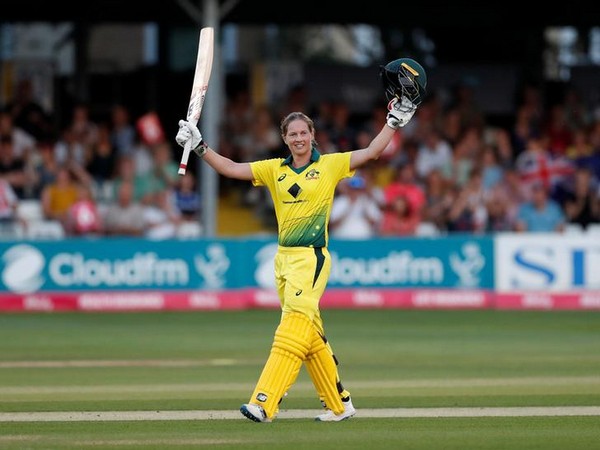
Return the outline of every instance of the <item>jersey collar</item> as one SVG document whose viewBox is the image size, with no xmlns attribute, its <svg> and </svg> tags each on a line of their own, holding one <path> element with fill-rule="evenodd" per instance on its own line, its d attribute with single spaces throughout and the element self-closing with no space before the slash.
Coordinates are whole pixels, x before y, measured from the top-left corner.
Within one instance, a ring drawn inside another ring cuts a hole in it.
<svg viewBox="0 0 600 450">
<path fill-rule="evenodd" d="M 310 163 L 318 161 L 321 155 L 320 154 L 317 149 L 313 146 L 311 150 Z M 290 155 L 282 162 L 281 166 L 287 165 L 291 166 L 293 159 L 292 155 Z"/>
</svg>

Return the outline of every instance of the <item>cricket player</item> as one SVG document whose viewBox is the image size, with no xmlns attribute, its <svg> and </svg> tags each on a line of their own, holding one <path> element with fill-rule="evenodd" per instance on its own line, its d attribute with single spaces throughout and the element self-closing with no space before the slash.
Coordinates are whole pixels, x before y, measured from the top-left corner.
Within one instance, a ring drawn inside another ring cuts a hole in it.
<svg viewBox="0 0 600 450">
<path fill-rule="evenodd" d="M 427 81 L 425 71 L 415 60 L 404 58 L 392 62 L 381 68 L 380 74 L 389 103 L 386 123 L 366 148 L 338 153 L 320 154 L 315 142 L 314 121 L 302 112 L 293 112 L 284 117 L 280 126 L 281 136 L 290 153 L 288 157 L 240 163 L 221 155 L 209 147 L 194 124 L 184 120 L 180 121 L 176 140 L 183 148 L 189 140 L 195 153 L 221 175 L 235 179 L 251 181 L 254 186 L 266 186 L 272 197 L 278 225 L 278 250 L 274 261 L 275 281 L 281 305 L 281 318 L 275 332 L 270 353 L 249 401 L 241 406 L 240 411 L 245 417 L 256 422 L 271 422 L 276 416 L 280 402 L 295 382 L 302 366 L 306 367 L 324 409 L 314 420 L 336 422 L 350 418 L 356 414 L 349 391 L 342 385 L 338 371 L 338 362 L 326 337 L 319 307 L 319 303 L 327 284 L 331 268 L 331 259 L 328 250 L 328 225 L 336 186 L 342 179 L 353 176 L 357 168 L 372 160 L 378 159 L 391 140 L 395 132 L 411 120 L 424 95 Z"/>
</svg>

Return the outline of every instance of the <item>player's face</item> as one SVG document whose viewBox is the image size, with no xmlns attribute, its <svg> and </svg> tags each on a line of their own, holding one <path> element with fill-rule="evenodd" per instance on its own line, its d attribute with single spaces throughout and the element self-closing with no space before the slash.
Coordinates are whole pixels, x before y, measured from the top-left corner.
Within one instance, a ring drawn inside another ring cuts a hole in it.
<svg viewBox="0 0 600 450">
<path fill-rule="evenodd" d="M 308 125 L 305 121 L 298 119 L 289 123 L 286 135 L 285 136 L 285 142 L 291 152 L 295 156 L 301 156 L 306 154 L 310 154 L 312 141 L 314 137 Z"/>
</svg>

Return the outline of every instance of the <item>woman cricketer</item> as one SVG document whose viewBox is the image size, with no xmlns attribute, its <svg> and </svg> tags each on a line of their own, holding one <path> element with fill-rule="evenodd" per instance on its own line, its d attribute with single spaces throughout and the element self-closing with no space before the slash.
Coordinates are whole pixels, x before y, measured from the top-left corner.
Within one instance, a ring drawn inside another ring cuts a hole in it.
<svg viewBox="0 0 600 450">
<path fill-rule="evenodd" d="M 325 411 L 316 417 L 316 421 L 340 421 L 354 416 L 356 412 L 349 393 L 342 385 L 338 372 L 337 361 L 325 336 L 319 305 L 330 275 L 331 259 L 328 250 L 328 224 L 336 186 L 342 179 L 353 176 L 357 168 L 372 160 L 378 159 L 398 129 L 410 121 L 425 94 L 426 76 L 422 67 L 413 59 L 403 58 L 383 66 L 380 73 L 389 102 L 386 123 L 366 148 L 338 153 L 320 154 L 315 143 L 315 130 L 313 120 L 301 112 L 293 112 L 284 117 L 280 125 L 281 137 L 291 153 L 287 158 L 276 158 L 240 163 L 218 154 L 205 143 L 198 128 L 188 121 L 180 120 L 176 142 L 183 147 L 190 141 L 195 153 L 221 175 L 235 179 L 251 181 L 254 186 L 266 186 L 272 196 L 278 227 L 278 249 L 274 262 L 276 286 L 281 305 L 281 318 L 275 332 L 269 356 L 249 401 L 241 406 L 240 411 L 245 417 L 256 422 L 271 422 L 276 416 L 280 402 L 295 382 L 304 363 Z"/>
</svg>

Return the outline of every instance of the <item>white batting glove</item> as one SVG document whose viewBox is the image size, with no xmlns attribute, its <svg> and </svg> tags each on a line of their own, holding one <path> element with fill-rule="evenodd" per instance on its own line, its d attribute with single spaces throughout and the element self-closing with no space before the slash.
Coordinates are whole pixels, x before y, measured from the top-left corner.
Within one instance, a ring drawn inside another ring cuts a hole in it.
<svg viewBox="0 0 600 450">
<path fill-rule="evenodd" d="M 386 117 L 386 121 L 387 125 L 395 130 L 406 125 L 412 118 L 417 108 L 410 100 L 403 96 L 400 102 L 396 97 L 389 102 L 387 107 L 389 112 Z"/>
<path fill-rule="evenodd" d="M 175 139 L 180 146 L 184 147 L 189 140 L 190 147 L 198 156 L 202 157 L 207 151 L 207 144 L 205 143 L 199 130 L 193 123 L 185 120 L 180 120 L 178 124 L 180 127 Z"/>
</svg>

